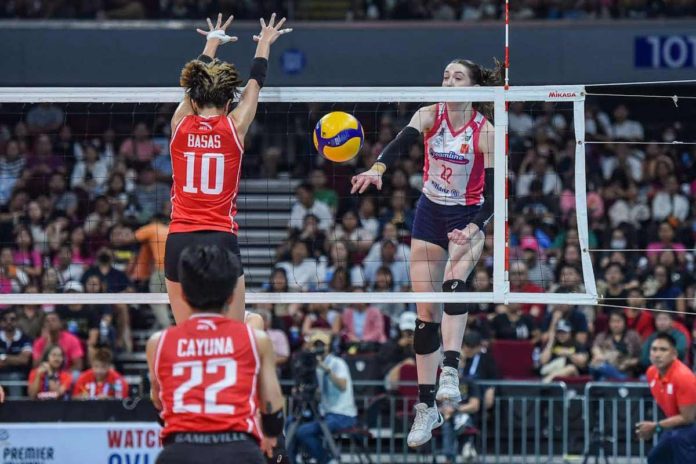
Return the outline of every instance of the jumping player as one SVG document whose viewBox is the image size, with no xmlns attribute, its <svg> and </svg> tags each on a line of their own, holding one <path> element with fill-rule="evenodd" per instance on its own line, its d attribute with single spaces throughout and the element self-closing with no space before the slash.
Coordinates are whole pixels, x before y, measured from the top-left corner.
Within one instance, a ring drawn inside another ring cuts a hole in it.
<svg viewBox="0 0 696 464">
<path fill-rule="evenodd" d="M 383 173 L 424 134 L 425 160 L 422 194 L 417 204 L 412 234 L 410 272 L 413 290 L 419 292 L 441 291 L 448 292 L 466 292 L 466 281 L 480 257 L 484 243 L 484 228 L 493 215 L 493 171 L 494 127 L 489 121 L 491 108 L 468 102 L 447 102 L 424 107 L 416 112 L 409 123 L 384 150 L 370 169 L 352 178 L 352 193 L 363 193 L 371 184 L 381 190 Z M 469 303 L 444 303 L 444 315 L 434 303 L 417 303 L 418 317 L 414 339 L 419 389 L 419 402 L 416 406 L 416 416 L 407 440 L 409 446 L 418 447 L 431 439 L 433 429 L 443 424 L 434 400 L 460 402 L 458 374 L 459 357 L 469 309 Z M 448 64 L 444 71 L 443 87 L 465 87 L 497 84 L 500 78 L 500 70 L 488 70 L 470 61 L 457 59 Z M 444 348 L 444 361 L 436 395 L 435 388 L 440 357 L 440 329 Z"/>
<path fill-rule="evenodd" d="M 214 59 L 219 44 L 238 40 L 224 33 L 232 21 L 232 16 L 223 24 L 219 14 L 215 27 L 208 18 L 209 31 L 197 30 L 208 39 L 202 55 L 186 64 L 181 72 L 180 83 L 187 93 L 171 119 L 172 136 L 170 149 L 173 169 L 172 204 L 171 222 L 165 250 L 165 273 L 167 290 L 175 321 L 180 324 L 190 316 L 191 309 L 184 300 L 177 266 L 181 250 L 187 246 L 197 244 L 216 244 L 240 256 L 237 238 L 238 224 L 234 221 L 243 153 L 243 141 L 256 113 L 259 93 L 263 86 L 267 70 L 270 47 L 279 36 L 292 31 L 282 28 L 285 17 L 276 24 L 274 13 L 268 25 L 261 19 L 261 32 L 253 37 L 257 45 L 249 79 L 235 109 L 231 109 L 242 82 L 235 65 Z M 245 282 L 242 267 L 229 317 L 243 321 Z"/>
<path fill-rule="evenodd" d="M 158 464 L 186 462 L 193 464 L 214 462 L 218 464 L 243 462 L 253 464 L 266 463 L 260 447 L 264 433 L 264 450 L 270 455 L 276 437 L 283 433 L 283 399 L 276 374 L 273 347 L 265 332 L 255 330 L 242 322 L 222 316 L 233 300 L 240 264 L 232 251 L 217 245 L 198 245 L 182 250 L 179 268 L 183 295 L 193 312 L 190 318 L 176 326 L 155 334 L 148 341 L 146 350 L 151 382 L 151 398 L 164 424 L 161 436 L 165 447 L 157 460 Z M 259 424 L 257 398 L 261 401 L 261 419 Z"/>
</svg>

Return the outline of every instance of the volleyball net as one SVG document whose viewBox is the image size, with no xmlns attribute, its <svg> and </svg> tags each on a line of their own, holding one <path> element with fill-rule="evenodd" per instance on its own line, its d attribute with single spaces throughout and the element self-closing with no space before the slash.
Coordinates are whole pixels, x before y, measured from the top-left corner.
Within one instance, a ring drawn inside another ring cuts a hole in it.
<svg viewBox="0 0 696 464">
<path fill-rule="evenodd" d="M 598 298 L 593 269 L 588 218 L 597 213 L 586 165 L 586 98 L 584 86 L 532 86 L 528 87 L 422 88 L 264 88 L 256 118 L 246 138 L 240 194 L 237 200 L 240 245 L 247 286 L 246 303 L 364 303 L 405 305 L 420 302 L 468 301 L 472 303 L 595 304 Z M 137 231 L 169 216 L 171 171 L 169 154 L 170 116 L 183 95 L 180 89 L 124 88 L 0 88 L 1 124 L 5 129 L 3 148 L 6 162 L 0 194 L 5 206 L 0 234 L 4 274 L 2 304 L 158 304 L 168 302 L 166 293 L 150 292 L 147 283 L 157 269 L 151 250 L 164 244 L 166 232 L 144 240 Z M 411 228 L 415 208 L 423 183 L 423 143 L 419 140 L 384 176 L 384 189 L 351 196 L 350 177 L 366 169 L 420 106 L 437 102 L 472 102 L 493 108 L 495 180 L 494 219 L 488 224 L 483 252 L 469 277 L 471 292 L 453 294 L 410 291 L 413 279 L 433 279 L 433 288 L 440 289 L 441 276 L 409 274 Z M 360 154 L 351 162 L 336 164 L 317 155 L 312 142 L 313 127 L 325 113 L 340 110 L 353 114 L 363 125 L 366 140 Z M 128 277 L 127 291 L 107 283 L 90 289 L 83 278 L 88 269 L 107 262 Z"/>
</svg>

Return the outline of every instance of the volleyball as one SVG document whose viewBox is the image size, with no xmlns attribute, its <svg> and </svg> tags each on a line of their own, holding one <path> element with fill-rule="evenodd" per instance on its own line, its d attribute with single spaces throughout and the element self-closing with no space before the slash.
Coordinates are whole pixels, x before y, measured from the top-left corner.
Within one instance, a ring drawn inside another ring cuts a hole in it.
<svg viewBox="0 0 696 464">
<path fill-rule="evenodd" d="M 313 135 L 313 139 L 315 147 L 320 154 L 331 161 L 338 162 L 345 162 L 351 160 L 356 156 L 363 144 L 364 138 L 364 133 L 360 122 L 352 115 L 344 112 L 336 111 L 327 114 L 320 119 L 316 125 Z"/>
</svg>

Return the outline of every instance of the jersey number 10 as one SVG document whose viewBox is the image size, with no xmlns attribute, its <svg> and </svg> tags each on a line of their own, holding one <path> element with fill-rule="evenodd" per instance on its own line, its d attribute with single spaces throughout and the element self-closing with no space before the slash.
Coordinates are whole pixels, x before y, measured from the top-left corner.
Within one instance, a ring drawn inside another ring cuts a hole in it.
<svg viewBox="0 0 696 464">
<path fill-rule="evenodd" d="M 191 376 L 174 391 L 173 400 L 173 413 L 234 414 L 234 405 L 217 404 L 217 397 L 220 391 L 234 385 L 237 379 L 237 362 L 230 358 L 216 358 L 206 361 L 188 361 L 173 364 L 173 376 L 178 377 L 185 375 L 188 369 Z M 204 404 L 184 403 L 184 396 L 192 389 L 202 384 L 204 375 L 209 374 L 213 375 L 217 374 L 220 367 L 225 370 L 221 380 L 206 386 L 204 394 Z"/>
<path fill-rule="evenodd" d="M 212 195 L 216 195 L 222 193 L 224 178 L 224 155 L 220 153 L 204 153 L 200 158 L 200 191 L 205 194 Z M 182 190 L 187 193 L 198 193 L 198 189 L 195 185 L 196 152 L 183 152 L 186 159 L 186 182 Z M 210 182 L 210 174 L 211 162 L 215 162 L 215 174 L 214 185 L 211 189 Z"/>
</svg>

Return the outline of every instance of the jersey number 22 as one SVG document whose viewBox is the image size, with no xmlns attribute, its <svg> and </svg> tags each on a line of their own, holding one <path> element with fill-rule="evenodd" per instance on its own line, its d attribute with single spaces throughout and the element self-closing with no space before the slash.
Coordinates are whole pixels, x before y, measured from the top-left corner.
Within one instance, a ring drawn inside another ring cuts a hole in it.
<svg viewBox="0 0 696 464">
<path fill-rule="evenodd" d="M 216 358 L 205 361 L 188 361 L 173 364 L 173 376 L 178 377 L 185 375 L 187 370 L 191 373 L 189 378 L 176 389 L 173 396 L 173 413 L 234 414 L 234 405 L 217 404 L 217 398 L 220 391 L 234 385 L 237 379 L 237 364 L 235 360 L 230 358 Z M 201 385 L 205 374 L 216 375 L 221 367 L 225 370 L 222 379 L 205 388 L 203 404 L 189 403 L 184 402 L 185 395 L 192 389 Z"/>
</svg>

